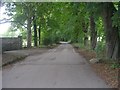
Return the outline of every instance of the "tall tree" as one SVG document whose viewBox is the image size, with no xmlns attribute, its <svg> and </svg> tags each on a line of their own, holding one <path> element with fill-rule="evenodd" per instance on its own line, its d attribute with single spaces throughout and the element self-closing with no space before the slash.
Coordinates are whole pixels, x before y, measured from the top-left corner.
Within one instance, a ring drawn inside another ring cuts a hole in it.
<svg viewBox="0 0 120 90">
<path fill-rule="evenodd" d="M 96 46 L 97 40 L 97 31 L 95 29 L 95 22 L 93 14 L 91 14 L 90 19 L 90 28 L 91 40 L 90 38 L 91 42 L 91 48 L 94 50 Z"/>
<path fill-rule="evenodd" d="M 103 7 L 102 11 L 102 15 L 105 29 L 106 41 L 106 50 L 107 58 L 114 59 L 118 59 L 120 57 L 119 53 L 120 51 L 118 51 L 120 46 L 119 47 L 120 43 L 120 40 L 119 31 L 118 27 L 113 26 L 112 16 L 113 18 L 115 11 L 116 13 L 116 10 L 112 2 L 108 2 L 110 3 L 101 3 Z"/>
<path fill-rule="evenodd" d="M 37 16 L 33 15 L 33 20 L 34 32 L 34 46 L 38 47 L 36 46 L 38 45 L 37 42 L 38 42 L 37 39 L 37 28 L 36 21 L 36 17 Z"/>
</svg>

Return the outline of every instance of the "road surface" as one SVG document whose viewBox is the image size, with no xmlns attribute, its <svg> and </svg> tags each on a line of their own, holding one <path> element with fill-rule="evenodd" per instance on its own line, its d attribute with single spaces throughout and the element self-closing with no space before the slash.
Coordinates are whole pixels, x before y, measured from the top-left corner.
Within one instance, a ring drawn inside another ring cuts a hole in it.
<svg viewBox="0 0 120 90">
<path fill-rule="evenodd" d="M 69 44 L 62 44 L 56 48 L 48 50 L 48 51 L 42 54 L 38 55 L 33 55 L 28 57 L 23 61 L 15 64 L 11 67 L 3 69 L 3 73 L 2 82 L 3 88 L 108 88 L 104 81 L 95 74 L 90 66 L 84 58 L 77 53 L 75 51 L 71 45 Z"/>
</svg>

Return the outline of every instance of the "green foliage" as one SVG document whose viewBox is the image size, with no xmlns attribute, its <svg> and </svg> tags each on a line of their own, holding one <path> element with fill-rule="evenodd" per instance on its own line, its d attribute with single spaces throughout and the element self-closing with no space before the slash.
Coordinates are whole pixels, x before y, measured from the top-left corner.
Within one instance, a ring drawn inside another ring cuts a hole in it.
<svg viewBox="0 0 120 90">
<path fill-rule="evenodd" d="M 96 54 L 98 58 L 105 58 L 105 43 L 101 42 L 98 42 L 96 48 L 95 47 Z"/>
<path fill-rule="evenodd" d="M 47 45 L 51 45 L 55 43 L 60 43 L 58 42 L 62 40 L 66 41 L 70 41 L 73 43 L 79 43 L 79 47 L 85 48 L 84 43 L 84 38 L 87 37 L 88 37 L 88 43 L 87 48 L 89 48 L 90 44 L 90 36 L 91 38 L 90 29 L 90 17 L 92 14 L 95 20 L 95 31 L 97 31 L 97 44 L 95 50 L 97 54 L 98 57 L 104 57 L 106 48 L 105 49 L 106 44 L 105 39 L 106 37 L 104 28 L 105 24 L 103 23 L 103 19 L 102 15 L 105 8 L 108 4 L 109 3 L 99 2 L 94 3 L 90 2 L 89 3 L 79 2 L 70 2 L 62 3 L 58 2 L 54 3 L 34 2 L 15 2 L 13 3 L 6 3 L 6 14 L 12 18 L 12 29 L 16 31 L 18 31 L 19 30 L 21 35 L 22 35 L 24 40 L 27 40 L 27 36 L 28 34 L 27 29 L 28 31 L 27 22 L 29 18 L 31 22 L 31 23 L 30 27 L 32 31 L 32 40 L 34 40 L 33 37 L 34 37 L 33 22 L 33 16 L 35 16 L 36 23 L 37 27 L 37 33 L 38 31 L 38 27 L 41 27 L 41 37 L 40 41 L 42 42 L 41 44 Z M 118 27 L 120 31 L 120 14 L 119 16 L 120 8 L 120 2 L 115 2 L 117 3 L 110 3 L 115 5 L 116 10 L 112 18 L 113 22 L 113 26 Z"/>
<path fill-rule="evenodd" d="M 120 64 L 118 63 L 113 63 L 111 66 L 111 68 L 116 69 L 116 68 L 120 68 Z"/>
<path fill-rule="evenodd" d="M 50 37 L 45 37 L 43 40 L 43 45 L 51 45 L 52 43 L 52 41 Z"/>
<path fill-rule="evenodd" d="M 118 9 L 117 12 L 115 12 L 114 16 L 112 18 L 113 22 L 113 26 L 118 27 L 119 29 L 119 35 L 120 37 L 120 1 L 118 2 L 116 2 L 115 5 L 117 8 Z"/>
</svg>

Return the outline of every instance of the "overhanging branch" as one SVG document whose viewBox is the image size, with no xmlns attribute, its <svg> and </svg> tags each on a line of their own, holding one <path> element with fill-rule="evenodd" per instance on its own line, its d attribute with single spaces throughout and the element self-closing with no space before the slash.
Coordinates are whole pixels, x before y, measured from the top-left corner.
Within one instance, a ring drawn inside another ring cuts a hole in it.
<svg viewBox="0 0 120 90">
<path fill-rule="evenodd" d="M 19 21 L 9 21 L 12 19 L 3 19 L 5 20 L 0 20 L 0 24 L 8 23 L 9 22 L 18 23 L 24 27 L 24 28 L 28 28 L 26 26 Z"/>
</svg>

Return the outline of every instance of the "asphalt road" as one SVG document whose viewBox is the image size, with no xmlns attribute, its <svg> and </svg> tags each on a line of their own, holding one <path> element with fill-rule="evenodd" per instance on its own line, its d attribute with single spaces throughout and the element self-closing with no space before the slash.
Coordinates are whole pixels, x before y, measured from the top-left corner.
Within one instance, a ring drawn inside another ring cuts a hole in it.
<svg viewBox="0 0 120 90">
<path fill-rule="evenodd" d="M 56 48 L 50 50 L 42 54 L 38 55 L 34 55 L 27 57 L 24 61 L 17 63 L 12 66 L 8 68 L 3 69 L 2 75 L 3 73 L 2 82 L 3 88 L 108 88 L 108 87 L 103 80 L 96 75 L 96 73 L 94 73 L 92 69 L 85 59 L 77 53 L 75 51 L 71 45 L 69 44 L 62 44 Z"/>
</svg>

